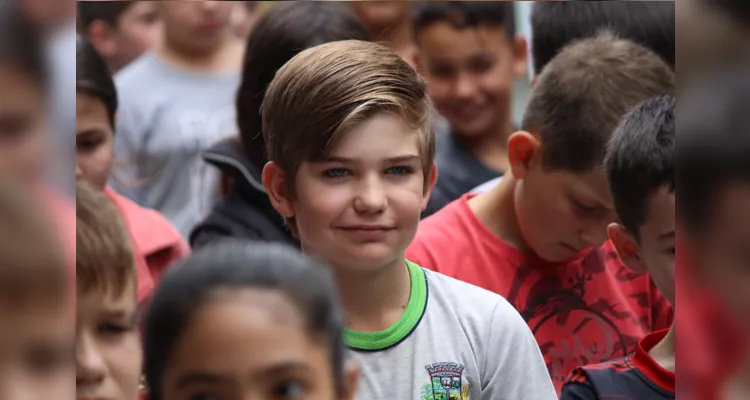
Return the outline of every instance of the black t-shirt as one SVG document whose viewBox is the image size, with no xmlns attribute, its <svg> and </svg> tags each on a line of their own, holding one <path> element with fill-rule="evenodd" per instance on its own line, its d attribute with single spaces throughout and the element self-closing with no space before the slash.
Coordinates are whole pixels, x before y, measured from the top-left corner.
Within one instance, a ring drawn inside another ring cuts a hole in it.
<svg viewBox="0 0 750 400">
<path fill-rule="evenodd" d="M 435 161 L 438 166 L 438 179 L 426 209 L 422 214 L 422 219 L 438 211 L 446 205 L 462 196 L 478 186 L 486 182 L 501 176 L 501 173 L 483 164 L 460 143 L 456 137 L 448 132 L 437 133 L 436 142 L 436 150 Z"/>
<path fill-rule="evenodd" d="M 663 339 L 668 330 L 663 330 L 648 335 L 639 342 L 636 352 L 626 357 L 599 364 L 576 368 L 571 374 L 562 389 L 561 400 L 594 400 L 603 399 L 636 400 L 670 400 L 675 399 L 675 374 L 659 366 L 648 354 L 649 350 Z"/>
</svg>

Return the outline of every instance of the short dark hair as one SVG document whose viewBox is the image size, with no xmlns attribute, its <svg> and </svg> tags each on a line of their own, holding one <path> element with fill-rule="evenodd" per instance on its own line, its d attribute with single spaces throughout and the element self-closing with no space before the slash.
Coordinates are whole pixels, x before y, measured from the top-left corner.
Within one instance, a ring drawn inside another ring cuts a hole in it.
<svg viewBox="0 0 750 400">
<path fill-rule="evenodd" d="M 643 100 L 674 91 L 674 74 L 664 61 L 651 51 L 630 41 L 617 38 L 606 31 L 597 36 L 576 42 L 567 47 L 549 63 L 540 76 L 533 90 L 522 121 L 522 129 L 540 137 L 543 166 L 547 170 L 563 170 L 575 173 L 589 172 L 603 162 L 607 143 L 622 117 Z"/>
<path fill-rule="evenodd" d="M 707 5 L 713 7 L 727 14 L 728 17 L 740 24 L 746 28 L 750 28 L 750 2 L 743 0 L 702 0 Z"/>
<path fill-rule="evenodd" d="M 675 64 L 675 6 L 673 1 L 544 1 L 533 4 L 531 17 L 532 35 L 532 54 L 535 72 L 539 74 L 548 63 L 566 46 L 575 41 L 596 35 L 601 29 L 606 28 L 621 38 L 633 41 L 661 56 L 673 68 Z"/>
<path fill-rule="evenodd" d="M 677 172 L 677 208 L 680 219 L 692 234 L 701 232 L 712 219 L 716 203 L 724 186 L 737 182 L 750 183 L 750 115 L 747 111 L 747 106 L 750 102 L 750 77 L 747 73 L 748 64 L 735 71 L 724 71 L 709 78 L 698 86 L 686 91 L 681 100 L 679 111 L 679 128 L 676 149 L 678 167 Z"/>
<path fill-rule="evenodd" d="M 514 2 L 482 1 L 426 1 L 415 3 L 413 10 L 413 25 L 414 35 L 418 36 L 419 32 L 431 25 L 438 22 L 447 22 L 457 29 L 466 29 L 486 25 L 506 28 L 507 38 L 511 39 L 516 35 Z"/>
<path fill-rule="evenodd" d="M 260 169 L 268 160 L 266 147 L 262 134 L 262 118 L 260 112 L 267 88 L 280 68 L 301 51 L 328 42 L 352 39 L 367 41 L 370 37 L 367 31 L 350 8 L 338 2 L 285 2 L 274 7 L 262 15 L 254 27 L 246 48 L 241 80 L 236 103 L 240 135 L 245 153 L 251 162 Z"/>
<path fill-rule="evenodd" d="M 0 3 L 0 61 L 3 65 L 14 68 L 30 77 L 44 89 L 47 89 L 50 82 L 47 59 L 45 55 L 44 40 L 40 31 L 27 14 L 20 9 L 17 1 L 5 1 Z"/>
<path fill-rule="evenodd" d="M 84 29 L 88 29 L 93 22 L 97 20 L 103 21 L 113 27 L 117 27 L 120 18 L 124 12 L 136 2 L 134 1 L 78 1 L 77 3 L 79 22 Z"/>
<path fill-rule="evenodd" d="M 641 103 L 626 116 L 615 131 L 609 143 L 606 157 L 604 162 L 616 211 L 624 227 L 639 239 L 639 229 L 646 220 L 648 200 L 658 189 L 667 186 L 674 190 L 675 182 L 675 95 L 668 94 L 655 97 Z"/>
<path fill-rule="evenodd" d="M 167 271 L 156 290 L 145 320 L 144 338 L 145 372 L 151 400 L 162 400 L 161 384 L 166 365 L 178 341 L 195 313 L 211 299 L 215 292 L 221 290 L 263 288 L 281 291 L 288 297 L 301 316 L 309 333 L 317 340 L 321 340 L 329 347 L 337 388 L 344 389 L 344 366 L 343 321 L 337 298 L 337 291 L 330 270 L 291 248 L 280 244 L 255 244 L 237 239 L 229 239 L 199 249 L 186 259 Z"/>
<path fill-rule="evenodd" d="M 89 94 L 96 97 L 103 102 L 106 108 L 111 125 L 114 127 L 115 121 L 115 115 L 118 107 L 117 90 L 109 69 L 105 61 L 86 37 L 78 35 L 76 39 L 76 90 Z"/>
</svg>

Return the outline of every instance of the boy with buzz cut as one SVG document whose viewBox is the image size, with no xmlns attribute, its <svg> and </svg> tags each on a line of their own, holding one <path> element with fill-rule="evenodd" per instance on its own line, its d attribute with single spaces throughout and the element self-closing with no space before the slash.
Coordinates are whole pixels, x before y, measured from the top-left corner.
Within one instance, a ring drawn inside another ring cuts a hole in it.
<svg viewBox="0 0 750 400">
<path fill-rule="evenodd" d="M 29 195 L 21 188 L 2 178 L 0 185 L 0 399 L 52 399 L 71 400 L 75 398 L 74 374 L 75 368 L 72 357 L 74 346 L 74 298 L 72 277 L 59 236 L 45 211 L 45 206 L 34 201 L 38 196 Z"/>
<path fill-rule="evenodd" d="M 572 368 L 625 356 L 633 351 L 644 334 L 670 326 L 672 313 L 668 303 L 644 274 L 627 273 L 607 239 L 607 226 L 617 218 L 602 165 L 606 144 L 621 118 L 641 101 L 674 90 L 674 75 L 668 65 L 652 52 L 630 41 L 618 39 L 607 31 L 595 37 L 576 42 L 567 47 L 545 67 L 533 91 L 523 119 L 522 128 L 510 137 L 508 145 L 511 168 L 499 185 L 480 195 L 468 194 L 421 222 L 416 238 L 407 252 L 407 258 L 427 268 L 484 288 L 505 297 L 521 314 L 534 332 L 558 392 Z"/>
<path fill-rule="evenodd" d="M 104 194 L 80 180 L 76 188 L 76 342 L 75 350 L 76 368 L 76 396 L 80 399 L 102 398 L 132 400 L 138 399 L 142 356 L 141 342 L 138 327 L 136 266 L 130 236 L 117 208 Z"/>
<path fill-rule="evenodd" d="M 301 52 L 280 69 L 267 91 L 262 107 L 263 132 L 270 161 L 263 170 L 263 183 L 273 204 L 299 238 L 303 251 L 324 260 L 333 269 L 346 318 L 345 339 L 354 360 L 363 368 L 359 399 L 556 399 L 555 392 L 545 368 L 540 350 L 524 321 L 507 301 L 500 296 L 421 268 L 405 259 L 404 252 L 413 238 L 438 173 L 434 164 L 434 134 L 431 128 L 432 107 L 424 81 L 403 59 L 383 45 L 358 41 L 341 41 L 321 45 Z"/>
<path fill-rule="evenodd" d="M 664 95 L 644 101 L 628 115 L 613 134 L 604 162 L 616 211 L 621 224 L 614 223 L 609 226 L 609 236 L 623 264 L 634 272 L 642 274 L 647 272 L 674 308 L 675 262 L 675 96 Z M 626 357 L 602 363 L 575 368 L 562 390 L 562 400 L 591 400 L 612 398 L 635 399 L 675 399 L 675 327 L 674 323 L 670 328 L 651 333 L 640 341 L 635 351 Z"/>
</svg>

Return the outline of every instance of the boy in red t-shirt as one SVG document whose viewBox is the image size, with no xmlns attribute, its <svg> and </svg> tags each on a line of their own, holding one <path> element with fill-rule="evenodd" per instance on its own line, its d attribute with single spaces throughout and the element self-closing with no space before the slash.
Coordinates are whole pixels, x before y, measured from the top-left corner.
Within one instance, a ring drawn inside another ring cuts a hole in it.
<svg viewBox="0 0 750 400">
<path fill-rule="evenodd" d="M 747 110 L 750 103 L 750 78 L 746 64 L 736 72 L 723 72 L 685 93 L 681 100 L 680 132 L 676 150 L 680 185 L 678 216 L 685 233 L 685 251 L 691 252 L 680 267 L 678 301 L 684 310 L 677 321 L 681 334 L 678 344 L 680 355 L 680 398 L 687 400 L 750 399 L 750 273 L 750 180 L 750 118 Z"/>
<path fill-rule="evenodd" d="M 406 256 L 411 260 L 436 271 L 482 287 L 504 296 L 519 310 L 535 334 L 558 392 L 570 371 L 578 366 L 624 356 L 633 351 L 644 334 L 670 326 L 672 309 L 646 276 L 632 273 L 619 263 L 613 247 L 605 244 L 607 227 L 616 217 L 602 163 L 606 144 L 620 119 L 637 104 L 651 97 L 673 90 L 674 76 L 670 68 L 659 56 L 636 44 L 604 33 L 596 37 L 575 43 L 567 47 L 547 65 L 538 80 L 525 113 L 521 131 L 514 133 L 508 141 L 510 169 L 500 184 L 486 193 L 476 196 L 466 195 L 423 222 Z"/>
<path fill-rule="evenodd" d="M 663 95 L 648 100 L 636 107 L 621 123 L 609 144 L 605 164 L 614 204 L 621 223 L 609 225 L 609 236 L 622 262 L 633 271 L 640 274 L 648 272 L 670 303 L 674 306 L 675 242 L 675 96 Z M 562 400 L 594 400 L 602 398 L 643 399 L 675 399 L 675 328 L 674 323 L 671 328 L 649 334 L 640 341 L 635 352 L 624 358 L 578 368 L 572 372 L 562 391 Z"/>
</svg>

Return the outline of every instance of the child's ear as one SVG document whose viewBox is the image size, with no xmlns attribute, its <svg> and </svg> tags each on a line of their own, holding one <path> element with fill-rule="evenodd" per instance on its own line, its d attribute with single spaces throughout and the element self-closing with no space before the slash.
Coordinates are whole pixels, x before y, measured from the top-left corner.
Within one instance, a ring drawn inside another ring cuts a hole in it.
<svg viewBox="0 0 750 400">
<path fill-rule="evenodd" d="M 531 81 L 530 86 L 532 88 L 534 88 L 537 83 L 539 79 L 539 73 L 535 74 Z"/>
<path fill-rule="evenodd" d="M 524 76 L 528 74 L 528 52 L 527 41 L 524 35 L 520 34 L 515 36 L 512 44 L 513 48 L 514 57 L 513 72 L 516 77 L 520 77 Z"/>
<path fill-rule="evenodd" d="M 340 399 L 343 400 L 353 400 L 356 398 L 356 394 L 360 377 L 360 372 L 359 368 L 356 364 L 349 360 L 344 367 L 344 374 L 345 386 L 344 390 L 341 394 Z"/>
<path fill-rule="evenodd" d="M 540 148 L 540 143 L 531 133 L 524 131 L 518 131 L 511 135 L 508 142 L 508 154 L 510 165 L 510 171 L 515 179 L 524 179 L 527 175 L 532 166 L 532 162 L 539 152 Z"/>
<path fill-rule="evenodd" d="M 608 235 L 616 250 L 620 259 L 625 266 L 637 273 L 644 273 L 648 272 L 648 268 L 643 261 L 640 254 L 640 247 L 634 237 L 621 225 L 616 223 L 613 223 L 608 226 Z"/>
<path fill-rule="evenodd" d="M 421 210 L 424 211 L 428 205 L 432 190 L 433 190 L 435 185 L 438 178 L 438 170 L 437 163 L 433 162 L 430 173 L 429 177 L 429 181 L 425 191 L 424 192 L 422 201 Z"/>
<path fill-rule="evenodd" d="M 284 172 L 275 162 L 268 162 L 263 169 L 262 174 L 262 182 L 274 208 L 284 217 L 289 218 L 294 217 L 294 211 Z"/>
</svg>

